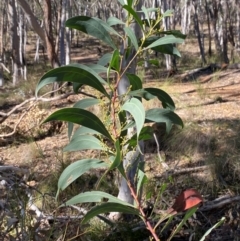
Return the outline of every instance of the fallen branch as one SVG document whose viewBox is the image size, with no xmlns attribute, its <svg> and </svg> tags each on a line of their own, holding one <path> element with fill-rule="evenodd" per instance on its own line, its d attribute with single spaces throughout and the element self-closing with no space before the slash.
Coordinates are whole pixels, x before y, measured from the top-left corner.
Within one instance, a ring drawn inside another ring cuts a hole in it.
<svg viewBox="0 0 240 241">
<path fill-rule="evenodd" d="M 17 173 L 28 174 L 29 174 L 29 170 L 22 168 L 11 166 L 0 166 L 0 172 L 12 171 Z"/>
<path fill-rule="evenodd" d="M 181 175 L 183 174 L 196 172 L 210 169 L 212 167 L 209 165 L 205 166 L 202 166 L 189 168 L 173 169 L 167 170 L 165 175 Z M 164 175 L 162 174 L 158 174 L 160 175 L 155 175 L 154 179 L 155 178 L 160 178 Z"/>
<path fill-rule="evenodd" d="M 56 90 L 49 92 L 38 98 L 34 97 L 30 98 L 26 100 L 20 104 L 16 106 L 10 111 L 6 113 L 2 112 L 0 112 L 0 116 L 4 117 L 0 120 L 0 124 L 4 122 L 9 116 L 18 110 L 23 106 L 33 101 L 33 102 L 24 112 L 20 117 L 13 129 L 13 131 L 7 134 L 0 135 L 0 138 L 4 138 L 9 137 L 15 134 L 16 132 L 16 130 L 19 125 L 24 117 L 28 112 L 31 109 L 36 105 L 38 101 L 49 102 L 67 98 L 68 96 L 76 94 L 73 92 L 71 92 L 60 95 L 55 97 L 49 98 L 44 98 L 44 96 L 51 94 L 54 92 L 56 92 L 63 88 L 66 85 L 62 85 L 61 87 Z M 82 94 L 93 98 L 96 98 L 96 96 L 80 91 L 79 90 L 78 94 Z"/>
<path fill-rule="evenodd" d="M 199 211 L 205 212 L 206 211 L 210 211 L 210 210 L 222 208 L 224 206 L 230 204 L 234 202 L 239 202 L 240 200 L 240 196 L 235 196 L 225 195 L 225 196 L 218 198 L 212 201 L 205 202 L 202 207 L 199 208 Z"/>
<path fill-rule="evenodd" d="M 9 73 L 10 73 L 10 70 L 3 64 L 5 63 L 0 62 L 1 65 L 3 69 Z"/>
</svg>

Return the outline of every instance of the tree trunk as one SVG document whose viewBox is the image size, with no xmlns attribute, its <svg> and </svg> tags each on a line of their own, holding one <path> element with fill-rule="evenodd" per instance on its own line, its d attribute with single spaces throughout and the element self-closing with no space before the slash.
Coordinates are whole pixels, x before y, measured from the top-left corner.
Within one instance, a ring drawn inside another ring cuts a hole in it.
<svg viewBox="0 0 240 241">
<path fill-rule="evenodd" d="M 236 3 L 237 7 L 237 29 L 236 27 L 237 33 L 237 37 L 236 35 L 237 41 L 237 47 L 239 52 L 240 46 L 240 1 L 238 1 L 237 5 Z"/>
<path fill-rule="evenodd" d="M 24 0 L 18 0 L 18 1 L 20 5 L 23 10 L 24 11 L 29 23 L 37 34 L 38 34 L 47 50 L 47 55 L 52 67 L 52 68 L 59 67 L 60 65 L 57 55 L 55 51 L 55 46 L 53 36 L 52 24 L 51 7 L 51 0 L 44 0 L 44 5 L 43 9 L 44 15 L 44 29 L 41 27 L 36 17 L 33 13 L 28 3 Z"/>
<path fill-rule="evenodd" d="M 60 59 L 61 65 L 65 65 L 66 61 L 65 56 L 66 58 L 65 53 L 65 29 L 66 13 L 66 5 L 68 0 L 64 0 L 62 1 L 61 16 L 61 20 L 60 37 Z"/>
<path fill-rule="evenodd" d="M 223 29 L 222 36 L 223 40 L 222 45 L 222 61 L 225 63 L 229 63 L 228 54 L 228 47 L 227 42 L 228 44 L 228 39 L 227 22 L 228 18 L 227 3 L 225 0 L 223 0 L 221 4 L 222 6 L 223 21 L 222 22 L 222 31 Z"/>
<path fill-rule="evenodd" d="M 16 4 L 15 0 L 10 0 L 9 3 L 9 16 L 11 20 L 12 41 L 12 66 L 13 82 L 12 82 L 14 86 L 20 81 L 20 77 L 21 75 L 19 73 L 21 69 L 22 65 L 21 67 L 20 53 L 19 55 L 20 49 L 20 40 L 18 32 L 18 17 L 16 8 Z"/>
<path fill-rule="evenodd" d="M 205 9 L 207 18 L 208 32 L 208 53 L 210 58 L 212 56 L 212 52 L 211 39 L 212 41 L 211 34 L 211 27 L 210 23 L 209 10 L 208 4 L 207 0 L 205 0 Z"/>
<path fill-rule="evenodd" d="M 52 20 L 51 9 L 51 0 L 45 0 L 44 9 L 44 24 L 46 33 L 45 38 L 46 45 L 47 47 L 47 54 L 49 58 L 52 68 L 55 68 L 60 66 L 60 63 L 58 59 L 57 55 L 55 51 L 55 46 L 53 36 Z"/>
<path fill-rule="evenodd" d="M 183 11 L 182 15 L 183 15 L 181 22 L 182 32 L 184 34 L 188 34 L 189 32 L 189 28 L 191 24 L 191 11 L 190 0 L 185 0 L 184 3 Z"/>
<path fill-rule="evenodd" d="M 197 10 L 198 8 L 198 4 L 196 0 L 193 0 L 192 3 L 193 3 L 194 11 L 194 26 L 196 34 L 198 41 L 200 52 L 203 64 L 207 63 L 206 62 L 204 50 L 203 45 L 201 38 L 201 34 L 199 28 L 198 14 Z"/>
<path fill-rule="evenodd" d="M 71 49 L 71 32 L 69 28 L 66 28 L 66 49 L 65 53 L 66 55 L 65 57 L 66 65 L 70 64 L 71 58 L 70 59 Z M 70 18 L 69 13 L 71 9 L 72 5 L 71 7 L 72 1 L 70 0 L 66 0 L 66 19 L 69 19 Z"/>
<path fill-rule="evenodd" d="M 18 0 L 18 2 L 25 13 L 25 15 L 29 23 L 34 30 L 39 36 L 42 40 L 44 44 L 45 48 L 46 46 L 46 34 L 43 28 L 42 29 L 36 17 L 33 13 L 28 4 L 25 0 Z"/>
<path fill-rule="evenodd" d="M 213 37 L 214 39 L 216 52 L 217 52 L 220 57 L 222 55 L 222 51 L 218 34 L 217 25 L 219 9 L 219 6 L 216 0 L 213 0 L 212 3 L 212 7 L 211 11 L 209 7 L 209 12 L 211 19 L 213 33 Z"/>
</svg>

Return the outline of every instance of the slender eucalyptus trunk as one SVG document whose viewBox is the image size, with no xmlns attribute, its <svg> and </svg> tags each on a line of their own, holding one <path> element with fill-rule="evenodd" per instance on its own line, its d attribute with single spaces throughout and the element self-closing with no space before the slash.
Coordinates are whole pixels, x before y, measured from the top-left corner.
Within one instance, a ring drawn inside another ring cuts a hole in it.
<svg viewBox="0 0 240 241">
<path fill-rule="evenodd" d="M 217 26 L 219 10 L 219 5 L 217 1 L 218 0 L 213 0 L 211 6 L 212 4 L 212 8 L 210 9 L 209 7 L 209 12 L 211 19 L 213 33 L 213 37 L 215 45 L 215 48 L 218 55 L 220 56 L 222 55 L 222 51 L 219 38 Z"/>
<path fill-rule="evenodd" d="M 237 47 L 239 52 L 240 46 L 240 1 L 238 1 L 237 5 L 236 3 L 237 7 L 237 14 L 236 12 L 237 16 L 237 28 L 236 26 L 237 32 L 237 37 L 236 35 L 237 43 Z"/>
<path fill-rule="evenodd" d="M 210 20 L 209 11 L 208 2 L 209 1 L 205 0 L 205 9 L 207 18 L 208 34 L 208 54 L 211 58 L 212 54 L 212 47 L 211 43 L 212 39 L 211 34 L 211 27 Z"/>
<path fill-rule="evenodd" d="M 182 16 L 181 23 L 182 33 L 184 34 L 188 34 L 189 32 L 190 27 L 191 23 L 191 11 L 190 0 L 184 0 L 184 4 L 182 12 Z"/>
<path fill-rule="evenodd" d="M 66 47 L 65 56 L 66 54 L 65 59 L 66 65 L 70 64 L 71 58 L 70 59 L 71 51 L 71 32 L 69 28 L 66 28 Z M 69 13 L 70 13 L 72 1 L 71 0 L 67 0 L 66 3 L 66 19 L 69 19 L 71 17 Z"/>
<path fill-rule="evenodd" d="M 64 0 L 62 1 L 61 16 L 61 20 L 60 37 L 60 59 L 61 65 L 65 65 L 66 63 L 66 61 L 65 56 L 66 58 L 65 51 L 65 29 L 66 13 L 66 5 L 68 0 Z"/>
<path fill-rule="evenodd" d="M 192 3 L 193 3 L 194 15 L 194 27 L 195 31 L 198 41 L 198 43 L 200 51 L 201 57 L 203 64 L 207 63 L 206 62 L 204 48 L 201 37 L 200 29 L 199 28 L 198 11 L 198 4 L 196 0 L 193 0 Z"/>
<path fill-rule="evenodd" d="M 227 23 L 228 19 L 227 2 L 224 0 L 223 0 L 221 6 L 222 4 L 222 13 L 223 17 L 222 26 L 222 57 L 222 61 L 225 63 L 229 63 L 228 54 L 228 36 Z"/>
<path fill-rule="evenodd" d="M 20 39 L 18 31 L 18 17 L 16 7 L 16 1 L 14 0 L 10 0 L 9 3 L 9 20 L 11 21 L 12 41 L 12 75 L 13 79 L 12 82 L 14 86 L 20 81 L 20 77 L 21 63 L 19 51 L 20 47 Z"/>
</svg>

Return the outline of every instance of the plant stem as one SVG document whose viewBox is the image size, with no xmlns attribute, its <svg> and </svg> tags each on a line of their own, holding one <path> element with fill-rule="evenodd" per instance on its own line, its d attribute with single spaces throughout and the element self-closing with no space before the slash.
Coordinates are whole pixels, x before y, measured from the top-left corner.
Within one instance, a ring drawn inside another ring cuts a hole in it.
<svg viewBox="0 0 240 241">
<path fill-rule="evenodd" d="M 144 212 L 140 202 L 134 188 L 133 187 L 130 181 L 128 179 L 127 182 L 132 195 L 137 205 L 137 207 L 139 210 L 142 216 L 143 222 L 144 222 L 147 229 L 149 230 L 153 237 L 156 241 L 160 241 L 160 240 L 156 233 L 154 228 L 152 227 L 151 223 L 148 219 L 145 213 Z"/>
</svg>

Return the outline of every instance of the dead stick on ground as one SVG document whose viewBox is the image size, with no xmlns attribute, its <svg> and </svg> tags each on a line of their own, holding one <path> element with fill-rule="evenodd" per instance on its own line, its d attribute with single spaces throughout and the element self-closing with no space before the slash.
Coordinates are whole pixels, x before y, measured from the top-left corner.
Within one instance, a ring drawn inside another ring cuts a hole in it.
<svg viewBox="0 0 240 241">
<path fill-rule="evenodd" d="M 210 210 L 222 208 L 224 206 L 228 204 L 230 204 L 234 202 L 239 202 L 240 200 L 240 196 L 235 196 L 225 195 L 225 196 L 218 198 L 212 201 L 205 202 L 203 206 L 199 208 L 199 211 L 205 212 L 206 211 L 210 211 Z"/>
<path fill-rule="evenodd" d="M 173 169 L 167 170 L 166 174 L 164 174 L 165 175 L 179 175 L 189 173 L 201 171 L 210 169 L 211 167 L 211 165 L 206 165 L 204 166 L 195 167 L 189 168 L 177 169 Z M 159 174 L 161 175 L 155 175 L 155 178 L 161 178 L 163 175 L 163 174 Z"/>
<path fill-rule="evenodd" d="M 60 88 L 54 91 L 49 92 L 38 98 L 33 97 L 29 99 L 26 100 L 20 104 L 16 106 L 10 111 L 8 113 L 0 112 L 0 116 L 4 117 L 0 120 L 0 124 L 4 122 L 7 118 L 11 116 L 11 114 L 12 114 L 23 106 L 32 101 L 34 101 L 24 112 L 19 119 L 15 125 L 12 132 L 7 134 L 0 135 L 0 138 L 4 138 L 9 137 L 15 134 L 17 128 L 26 114 L 28 113 L 28 111 L 36 105 L 38 101 L 49 102 L 58 100 L 66 98 L 71 95 L 76 94 L 72 92 L 64 94 L 51 98 L 44 98 L 44 96 L 51 94 L 51 93 L 59 91 L 60 89 L 64 87 L 64 85 L 63 84 Z M 93 98 L 97 98 L 96 97 L 90 94 L 85 93 L 85 92 L 80 91 L 77 93 L 82 94 Z"/>
</svg>

